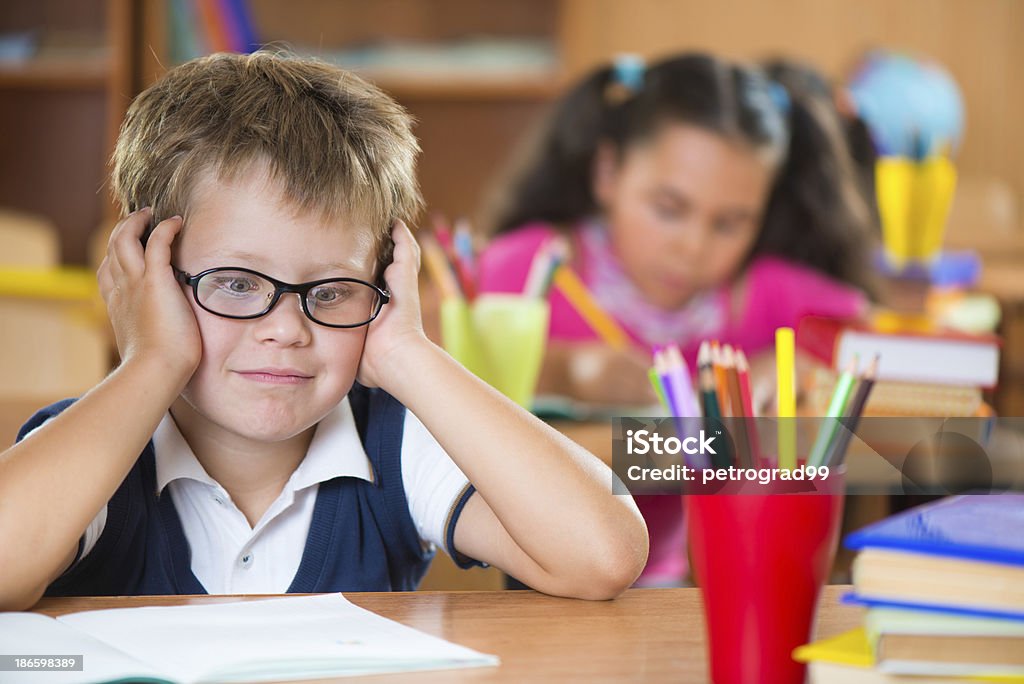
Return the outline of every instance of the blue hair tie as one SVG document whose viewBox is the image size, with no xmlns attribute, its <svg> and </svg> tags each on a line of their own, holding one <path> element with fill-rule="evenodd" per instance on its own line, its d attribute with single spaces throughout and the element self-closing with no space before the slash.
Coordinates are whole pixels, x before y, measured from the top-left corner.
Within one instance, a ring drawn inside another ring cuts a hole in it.
<svg viewBox="0 0 1024 684">
<path fill-rule="evenodd" d="M 644 59 L 636 54 L 625 53 L 616 56 L 612 65 L 615 82 L 634 93 L 643 88 L 646 66 Z"/>
<path fill-rule="evenodd" d="M 771 79 L 768 83 L 769 94 L 777 109 L 785 116 L 789 116 L 791 105 L 791 101 L 787 89 L 781 84 Z"/>
</svg>

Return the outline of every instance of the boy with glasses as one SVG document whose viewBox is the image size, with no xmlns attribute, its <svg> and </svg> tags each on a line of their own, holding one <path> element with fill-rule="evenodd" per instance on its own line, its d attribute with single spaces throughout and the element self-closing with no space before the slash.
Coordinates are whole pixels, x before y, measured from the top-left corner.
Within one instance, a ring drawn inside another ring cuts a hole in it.
<svg viewBox="0 0 1024 684">
<path fill-rule="evenodd" d="M 98 277 L 123 362 L 109 377 L 76 402 L 66 401 L 39 411 L 22 429 L 19 443 L 0 456 L 0 609 L 26 609 L 42 595 L 313 592 L 414 589 L 439 544 L 462 566 L 490 563 L 543 592 L 586 598 L 610 598 L 627 587 L 644 566 L 647 530 L 629 496 L 611 496 L 611 472 L 595 458 L 479 381 L 426 339 L 422 331 L 417 290 L 418 246 L 403 220 L 413 217 L 422 204 L 413 169 L 418 150 L 406 112 L 375 87 L 337 68 L 310 60 L 260 53 L 246 56 L 215 55 L 178 66 L 136 99 L 126 117 L 114 156 L 113 190 L 129 214 L 114 230 Z"/>
</svg>

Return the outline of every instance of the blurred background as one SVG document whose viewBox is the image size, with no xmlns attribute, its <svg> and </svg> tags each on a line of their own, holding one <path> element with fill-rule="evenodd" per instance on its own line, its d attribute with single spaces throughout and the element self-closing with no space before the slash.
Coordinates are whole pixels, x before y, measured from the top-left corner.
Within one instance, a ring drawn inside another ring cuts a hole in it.
<svg viewBox="0 0 1024 684">
<path fill-rule="evenodd" d="M 1024 194 L 1024 94 L 1014 73 L 1024 64 L 1024 7 L 1016 0 L 866 0 L 802 0 L 701 2 L 684 0 L 521 0 L 497 4 L 472 0 L 248 0 L 233 3 L 199 0 L 5 0 L 0 9 L 0 122 L 3 126 L 0 206 L 38 213 L 57 224 L 63 263 L 87 264 L 89 238 L 110 212 L 105 186 L 106 162 L 122 115 L 132 97 L 171 65 L 214 50 L 237 48 L 231 35 L 217 35 L 217 17 L 208 16 L 204 6 L 240 5 L 250 21 L 252 39 L 322 56 L 365 73 L 401 101 L 416 116 L 422 145 L 421 180 L 431 210 L 480 218 L 490 188 L 523 137 L 566 83 L 624 51 L 652 57 L 687 49 L 703 49 L 750 61 L 778 55 L 807 62 L 838 84 L 850 79 L 867 49 L 883 48 L 929 59 L 945 67 L 961 89 L 966 114 L 963 142 L 955 160 L 965 188 L 986 182 L 1010 209 Z M 987 221 L 1006 218 L 975 215 L 965 230 L 981 240 L 989 238 Z M 958 214 L 950 227 L 950 239 L 961 240 Z"/>
<path fill-rule="evenodd" d="M 1024 97 L 1019 70 L 1024 66 L 1024 3 L 1017 0 L 719 0 L 518 0 L 511 2 L 456 0 L 6 0 L 0 3 L 0 363 L 0 436 L 9 444 L 18 425 L 42 402 L 83 392 L 106 373 L 114 357 L 91 277 L 117 215 L 106 186 L 107 164 L 122 117 L 132 98 L 172 66 L 204 53 L 270 44 L 321 57 L 361 72 L 397 98 L 415 116 L 421 145 L 420 179 L 430 212 L 469 217 L 480 230 L 500 181 L 553 100 L 574 78 L 626 51 L 650 58 L 694 48 L 749 62 L 782 56 L 814 66 L 846 97 L 843 84 L 855 84 L 867 51 L 881 49 L 936 65 L 957 85 L 961 110 L 954 139 L 957 182 L 944 246 L 976 253 L 983 267 L 969 287 L 998 301 L 1004 344 L 999 388 L 988 398 L 1000 415 L 1024 415 L 1024 237 L 1020 209 L 1024 197 Z"/>
</svg>

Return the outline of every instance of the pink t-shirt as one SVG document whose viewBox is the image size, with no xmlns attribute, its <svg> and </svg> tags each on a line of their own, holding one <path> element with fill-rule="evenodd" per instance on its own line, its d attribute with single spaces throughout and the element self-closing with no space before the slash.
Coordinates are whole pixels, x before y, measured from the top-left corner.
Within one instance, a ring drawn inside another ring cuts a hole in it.
<svg viewBox="0 0 1024 684">
<path fill-rule="evenodd" d="M 601 226 L 583 223 L 573 236 L 574 269 L 601 305 L 616 317 L 637 344 L 645 348 L 677 342 L 692 369 L 701 340 L 710 339 L 742 348 L 748 356 L 773 348 L 775 329 L 784 326 L 794 327 L 806 315 L 853 317 L 863 312 L 868 302 L 861 292 L 805 266 L 772 256 L 756 256 L 746 270 L 745 300 L 738 307 L 731 299 L 729 286 L 701 294 L 679 312 L 657 311 L 627 280 L 613 256 L 599 244 Z M 645 584 L 674 583 L 682 579 L 686 572 L 685 539 L 681 501 L 673 496 L 640 496 L 635 498 L 647 523 L 651 541 L 649 561 L 640 582 Z M 536 251 L 556 231 L 548 224 L 534 223 L 495 238 L 485 251 L 480 262 L 480 288 L 482 292 L 521 292 Z M 549 299 L 551 313 L 549 339 L 588 341 L 598 337 L 559 291 L 552 289 Z"/>
<path fill-rule="evenodd" d="M 746 299 L 735 316 L 727 287 L 701 295 L 700 306 L 706 307 L 710 301 L 716 312 L 714 327 L 700 326 L 699 336 L 689 341 L 678 335 L 671 339 L 651 339 L 652 335 L 645 333 L 642 323 L 631 325 L 620 318 L 620 322 L 637 344 L 647 347 L 672 341 L 679 343 L 692 367 L 700 341 L 713 338 L 724 344 L 742 347 L 749 356 L 773 347 L 776 327 L 795 326 L 806 314 L 839 317 L 855 317 L 864 311 L 867 301 L 861 292 L 808 267 L 773 256 L 754 257 L 746 272 Z M 535 223 L 497 237 L 483 253 L 480 264 L 480 287 L 483 292 L 517 292 L 522 290 L 533 258 L 538 249 L 555 232 L 549 225 Z M 597 336 L 558 290 L 552 290 L 549 299 L 551 309 L 550 340 L 597 340 Z M 595 281 L 595 267 L 587 261 L 588 250 L 576 248 L 573 267 L 601 304 L 610 312 L 622 303 L 602 301 L 602 286 Z M 635 301 L 633 307 L 652 306 L 642 301 Z M 670 317 L 676 312 L 663 312 L 663 316 Z"/>
</svg>

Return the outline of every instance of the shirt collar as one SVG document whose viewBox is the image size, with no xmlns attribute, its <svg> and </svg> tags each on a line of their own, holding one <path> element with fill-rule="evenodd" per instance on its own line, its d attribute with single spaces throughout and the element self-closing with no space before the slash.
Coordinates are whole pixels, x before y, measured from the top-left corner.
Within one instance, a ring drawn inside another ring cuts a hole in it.
<svg viewBox="0 0 1024 684">
<path fill-rule="evenodd" d="M 374 483 L 374 473 L 359 436 L 348 397 L 319 422 L 305 457 L 293 473 L 286 488 L 295 491 L 342 476 L 355 477 Z M 179 479 L 189 479 L 217 488 L 222 488 L 204 469 L 181 434 L 169 411 L 161 421 L 153 436 L 155 459 L 157 492 L 161 493 L 170 482 Z"/>
</svg>

